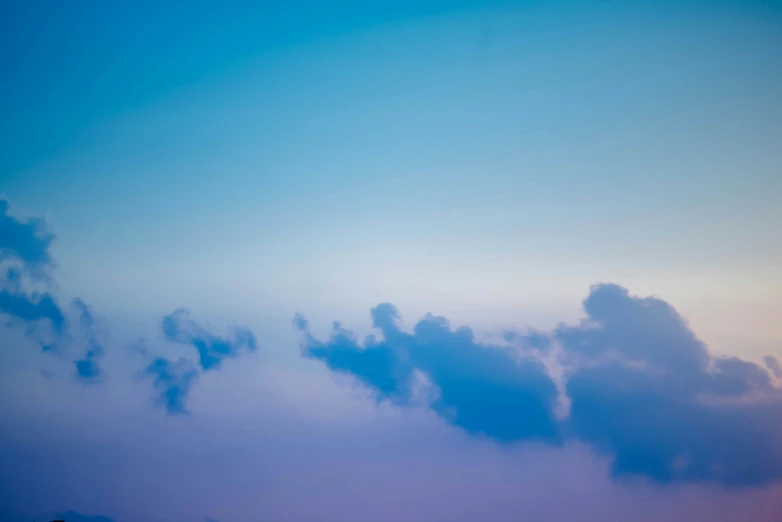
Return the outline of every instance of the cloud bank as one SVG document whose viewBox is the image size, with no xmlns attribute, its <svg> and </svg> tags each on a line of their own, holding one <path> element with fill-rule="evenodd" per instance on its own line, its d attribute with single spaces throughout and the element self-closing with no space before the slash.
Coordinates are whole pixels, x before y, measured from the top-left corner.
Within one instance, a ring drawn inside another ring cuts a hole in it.
<svg viewBox="0 0 782 522">
<path fill-rule="evenodd" d="M 336 322 L 329 340 L 314 339 L 303 316 L 296 316 L 293 325 L 303 333 L 302 352 L 307 357 L 320 360 L 333 371 L 352 375 L 381 399 L 403 406 L 411 403 L 418 374 L 435 389 L 429 406 L 442 418 L 464 430 L 504 442 L 541 440 L 553 444 L 576 439 L 611 457 L 614 478 L 644 477 L 658 483 L 704 482 L 740 487 L 765 485 L 782 479 L 782 396 L 766 369 L 749 361 L 712 355 L 673 308 L 660 298 L 631 296 L 626 289 L 614 284 L 594 285 L 583 304 L 585 318 L 579 325 L 563 325 L 547 333 L 510 333 L 506 347 L 477 343 L 469 327 L 452 329 L 445 318 L 427 315 L 408 333 L 400 330 L 397 310 L 390 304 L 381 304 L 371 311 L 373 326 L 383 334 L 382 341 L 370 336 L 362 343 Z M 554 359 L 565 378 L 559 386 L 543 361 Z M 570 405 L 568 415 L 560 420 L 556 415 L 558 388 L 565 394 L 559 401 Z M 766 363 L 773 373 L 775 365 L 767 359 Z"/>
<path fill-rule="evenodd" d="M 380 400 L 404 407 L 425 402 L 438 416 L 468 433 L 502 442 L 541 441 L 555 446 L 576 439 L 611 457 L 614 478 L 642 476 L 659 483 L 710 482 L 730 486 L 757 486 L 782 479 L 782 397 L 773 380 L 781 375 L 779 360 L 766 356 L 765 367 L 737 358 L 713 356 L 672 307 L 659 298 L 633 296 L 619 285 L 595 285 L 583 303 L 585 319 L 577 325 L 563 325 L 549 332 L 511 332 L 502 346 L 479 342 L 469 327 L 453 329 L 445 318 L 427 315 L 409 332 L 401 330 L 397 308 L 387 302 L 371 309 L 372 324 L 383 337 L 369 336 L 362 342 L 337 322 L 328 341 L 314 339 L 303 316 L 295 317 L 295 327 L 304 334 L 303 355 L 324 362 L 331 371 L 352 375 Z M 63 308 L 50 291 L 50 276 L 56 264 L 49 250 L 55 237 L 45 220 L 14 218 L 7 200 L 0 200 L 0 256 L 3 272 L 0 308 L 10 327 L 19 326 L 47 352 L 82 351 L 73 361 L 75 375 L 83 384 L 99 383 L 105 376 L 100 364 L 105 352 L 94 311 L 78 297 Z M 197 365 L 183 357 L 148 356 L 142 373 L 152 380 L 155 402 L 172 415 L 186 414 L 189 393 L 201 373 L 218 370 L 226 359 L 257 350 L 257 339 L 249 329 L 237 326 L 225 337 L 194 321 L 184 307 L 161 319 L 161 334 L 167 342 L 196 349 Z M 562 405 L 567 405 L 567 416 L 558 415 Z M 552 360 L 559 372 L 552 372 Z"/>
</svg>

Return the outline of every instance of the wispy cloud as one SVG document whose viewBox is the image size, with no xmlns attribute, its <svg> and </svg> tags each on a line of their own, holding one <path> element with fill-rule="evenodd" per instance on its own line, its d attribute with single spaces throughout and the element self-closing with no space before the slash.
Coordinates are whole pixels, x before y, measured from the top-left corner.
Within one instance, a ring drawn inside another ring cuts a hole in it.
<svg viewBox="0 0 782 522">
<path fill-rule="evenodd" d="M 167 413 L 171 415 L 187 414 L 186 401 L 192 386 L 198 378 L 198 371 L 191 362 L 183 358 L 172 361 L 157 356 L 144 370 L 147 375 L 152 376 L 156 393 L 155 402 L 166 409 Z"/>
<path fill-rule="evenodd" d="M 62 310 L 52 295 L 47 292 L 28 294 L 7 289 L 3 289 L 0 293 L 0 311 L 6 314 L 13 320 L 27 324 L 30 335 L 36 330 L 35 326 L 40 321 L 48 322 L 56 335 L 61 336 L 67 327 L 67 321 Z"/>
<path fill-rule="evenodd" d="M 144 369 L 144 374 L 152 377 L 156 391 L 155 404 L 164 407 L 168 415 L 179 415 L 188 413 L 186 403 L 190 392 L 200 373 L 219 369 L 224 359 L 238 357 L 242 351 L 252 352 L 258 349 L 255 336 L 248 328 L 236 326 L 232 328 L 232 336 L 228 337 L 222 336 L 212 331 L 207 326 L 194 322 L 188 310 L 181 308 L 164 317 L 161 322 L 161 328 L 164 339 L 170 342 L 195 348 L 198 355 L 198 365 L 194 365 L 190 360 L 181 357 L 173 361 L 161 356 L 153 357 Z M 142 356 L 149 357 L 147 348 L 142 351 Z"/>
<path fill-rule="evenodd" d="M 63 307 L 49 290 L 51 281 L 51 271 L 55 266 L 50 247 L 55 237 L 46 221 L 38 218 L 18 219 L 9 213 L 10 206 L 7 200 L 0 200 L 0 266 L 4 271 L 0 280 L 0 314 L 4 315 L 9 326 L 22 326 L 29 337 L 46 351 L 60 353 L 64 347 L 70 354 L 79 349 L 80 354 L 73 359 L 76 379 L 85 384 L 101 383 L 106 376 L 101 364 L 106 350 L 94 310 L 80 298 L 74 298 L 68 307 Z M 155 402 L 164 407 L 169 414 L 187 413 L 186 402 L 190 391 L 200 373 L 219 369 L 226 358 L 234 358 L 244 351 L 251 352 L 257 350 L 257 339 L 248 328 L 236 326 L 225 336 L 217 334 L 204 325 L 196 323 L 187 309 L 181 308 L 162 318 L 161 329 L 165 341 L 195 348 L 198 355 L 198 366 L 183 358 L 174 360 L 142 354 L 147 359 L 142 373 L 152 377 L 156 391 Z M 27 287 L 44 287 L 43 291 L 28 291 Z"/>
<path fill-rule="evenodd" d="M 96 320 L 91 309 L 79 298 L 72 300 L 71 307 L 79 317 L 77 330 L 73 328 L 68 319 L 68 310 L 62 306 L 50 291 L 52 270 L 56 266 L 49 249 L 55 237 L 48 223 L 41 218 L 18 219 L 9 213 L 10 203 L 3 199 L 0 203 L 0 264 L 4 270 L 0 283 L 0 313 L 5 315 L 8 326 L 23 326 L 29 338 L 41 346 L 44 351 L 54 352 L 65 346 L 72 348 L 86 343 L 85 353 L 74 361 L 76 376 L 83 383 L 98 383 L 102 373 L 99 363 L 104 351 L 102 344 L 98 342 L 95 326 Z"/>
<path fill-rule="evenodd" d="M 40 218 L 18 219 L 9 213 L 11 206 L 8 200 L 0 198 L 0 261 L 11 260 L 19 261 L 28 273 L 37 277 L 41 277 L 55 265 L 49 250 L 55 236 L 47 222 Z"/>
<path fill-rule="evenodd" d="M 77 298 L 73 303 L 75 307 L 79 312 L 79 321 L 80 331 L 87 344 L 87 348 L 83 357 L 75 362 L 78 377 L 81 381 L 86 383 L 95 382 L 101 379 L 102 375 L 102 371 L 99 364 L 105 350 L 102 344 L 97 338 L 96 325 L 96 321 L 92 309 L 81 300 Z"/>
<path fill-rule="evenodd" d="M 218 369 L 225 358 L 236 357 L 242 349 L 254 352 L 257 348 L 257 342 L 255 336 L 249 329 L 242 327 L 235 327 L 232 338 L 220 336 L 197 324 L 191 319 L 189 311 L 185 309 L 179 309 L 162 319 L 162 327 L 165 338 L 169 341 L 192 346 L 197 349 L 201 368 L 205 371 Z"/>
</svg>

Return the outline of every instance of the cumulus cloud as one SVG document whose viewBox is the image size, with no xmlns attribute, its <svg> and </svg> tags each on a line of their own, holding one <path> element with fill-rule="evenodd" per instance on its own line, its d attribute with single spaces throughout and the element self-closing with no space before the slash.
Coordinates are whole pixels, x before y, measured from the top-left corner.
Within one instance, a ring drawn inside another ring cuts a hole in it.
<svg viewBox="0 0 782 522">
<path fill-rule="evenodd" d="M 414 371 L 420 371 L 437 390 L 430 407 L 437 413 L 470 433 L 480 434 L 504 441 L 536 439 L 558 442 L 560 436 L 553 412 L 558 390 L 540 362 L 532 359 L 519 359 L 510 348 L 478 343 L 469 327 L 452 330 L 445 318 L 428 315 L 416 324 L 411 334 L 402 331 L 397 324 L 398 312 L 392 304 L 377 305 L 371 312 L 373 323 L 383 334 L 382 342 L 370 336 L 361 345 L 353 335 L 336 324 L 328 342 L 321 342 L 308 335 L 306 321 L 298 316 L 294 323 L 307 335 L 303 349 L 306 356 L 323 361 L 331 370 L 352 374 L 376 392 L 378 398 L 390 400 L 399 404 L 410 404 L 414 389 Z"/>
<path fill-rule="evenodd" d="M 640 474 L 661 482 L 682 481 L 713 481 L 728 485 L 757 485 L 779 480 L 782 476 L 782 399 L 771 383 L 768 372 L 756 364 L 736 358 L 724 358 L 711 355 L 674 309 L 661 299 L 634 297 L 618 285 L 596 285 L 583 303 L 587 317 L 581 325 L 559 328 L 553 335 L 569 354 L 582 359 L 580 367 L 568 379 L 566 390 L 572 404 L 568 426 L 576 437 L 613 456 L 613 473 L 618 476 Z"/>
<path fill-rule="evenodd" d="M 305 318 L 296 316 L 293 325 L 303 333 L 303 355 L 324 362 L 332 371 L 349 374 L 374 391 L 378 398 L 403 406 L 409 404 L 414 372 L 421 372 L 439 391 L 430 407 L 443 418 L 470 433 L 482 434 L 500 441 L 544 440 L 552 444 L 574 438 L 611 457 L 613 477 L 643 476 L 660 483 L 681 482 L 709 482 L 732 486 L 752 486 L 782 480 L 782 398 L 764 367 L 733 357 L 719 357 L 712 355 L 671 305 L 660 299 L 634 297 L 619 285 L 594 285 L 583 305 L 586 317 L 579 325 L 563 325 L 548 333 L 514 334 L 505 337 L 523 350 L 477 343 L 470 328 L 452 329 L 444 318 L 427 315 L 408 334 L 398 327 L 398 313 L 392 304 L 382 304 L 371 311 L 373 326 L 382 332 L 382 341 L 370 336 L 362 343 L 336 322 L 329 340 L 321 341 L 310 335 Z M 544 365 L 531 354 L 548 355 L 556 350 L 560 360 L 570 409 L 567 418 L 558 420 L 555 414 L 557 386 Z"/>
</svg>

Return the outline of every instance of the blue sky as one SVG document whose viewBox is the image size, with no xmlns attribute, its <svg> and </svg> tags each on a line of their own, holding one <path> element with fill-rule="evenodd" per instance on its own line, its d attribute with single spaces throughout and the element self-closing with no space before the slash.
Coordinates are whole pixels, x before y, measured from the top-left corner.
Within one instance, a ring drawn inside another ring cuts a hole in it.
<svg viewBox="0 0 782 522">
<path fill-rule="evenodd" d="M 444 6 L 335 11 L 321 7 L 250 12 L 237 24 L 228 12 L 109 8 L 21 13 L 19 27 L 7 33 L 10 67 L 18 81 L 6 83 L 3 135 L 8 146 L 3 161 L 4 190 L 22 205 L 48 212 L 70 241 L 55 245 L 68 282 L 96 300 L 101 289 L 111 289 L 112 301 L 159 300 L 158 287 L 173 300 L 186 297 L 196 307 L 227 293 L 242 306 L 326 307 L 322 296 L 334 294 L 333 280 L 362 309 L 383 298 L 427 310 L 442 305 L 474 309 L 489 306 L 524 314 L 524 295 L 559 312 L 596 280 L 617 280 L 647 292 L 665 294 L 692 309 L 693 320 L 715 323 L 733 311 L 699 302 L 704 292 L 717 292 L 716 300 L 773 306 L 766 289 L 781 285 L 775 269 L 781 258 L 774 223 L 778 221 L 779 67 L 778 17 L 774 6 L 717 4 L 708 7 L 571 5 L 497 6 Z M 40 40 L 20 22 L 44 19 Z M 57 27 L 86 27 L 57 40 Z M 319 9 L 340 23 L 317 23 Z M 768 338 L 771 324 L 752 324 Z M 117 26 L 127 16 L 139 25 Z"/>
<path fill-rule="evenodd" d="M 536 412 L 546 450 L 519 451 L 498 467 L 499 476 L 514 476 L 514 459 L 540 458 L 564 467 L 571 458 L 604 487 L 590 512 L 602 521 L 670 494 L 672 508 L 658 517 L 743 507 L 750 493 L 719 502 L 688 482 L 711 481 L 712 445 L 694 457 L 684 489 L 664 494 L 648 486 L 616 486 L 626 474 L 660 480 L 669 472 L 628 453 L 638 426 L 615 424 L 589 409 L 589 400 L 619 410 L 628 406 L 606 399 L 605 379 L 630 379 L 648 404 L 664 409 L 663 388 L 677 392 L 682 416 L 668 420 L 693 437 L 703 436 L 691 418 L 727 419 L 700 411 L 701 394 L 745 394 L 739 382 L 773 396 L 772 365 L 763 365 L 763 356 L 782 358 L 782 243 L 778 223 L 782 223 L 782 7 L 776 2 L 435 2 L 294 2 L 279 6 L 230 2 L 210 7 L 183 2 L 119 4 L 90 2 L 7 3 L 0 7 L 0 69 L 0 192 L 11 204 L 3 213 L 0 263 L 20 270 L 5 277 L 0 308 L 5 309 L 2 401 L 9 449 L 42 426 L 58 426 L 79 440 L 76 417 L 92 428 L 110 456 L 129 444 L 134 422 L 158 434 L 160 449 L 139 448 L 140 455 L 164 454 L 184 430 L 179 412 L 203 428 L 187 444 L 209 443 L 218 457 L 233 440 L 241 454 L 305 451 L 338 462 L 349 426 L 356 425 L 391 445 L 397 436 L 415 446 L 397 475 L 407 477 L 438 436 L 425 437 L 410 415 L 448 439 L 442 459 L 474 470 L 501 457 L 469 436 L 486 431 L 515 440 L 528 428 L 499 427 L 476 413 L 468 422 L 445 411 L 471 412 L 465 400 Z M 517 373 L 496 370 L 513 359 L 476 363 L 429 352 L 427 337 L 402 337 L 364 344 L 363 336 L 374 331 L 368 310 L 387 301 L 400 310 L 402 330 L 442 327 L 421 319 L 427 312 L 473 328 L 475 340 L 444 334 L 439 343 L 479 355 L 506 330 L 521 332 L 511 343 L 530 343 L 530 327 L 564 351 Z M 254 509 L 249 488 L 243 504 L 224 491 L 209 514 L 202 503 L 159 497 L 156 516 L 111 495 L 92 501 L 75 480 L 71 500 L 52 482 L 47 512 L 88 510 L 121 520 L 202 518 L 242 521 Z M 658 365 L 702 387 L 645 381 L 616 368 L 573 376 L 571 366 L 606 354 L 583 351 L 587 320 L 596 320 L 587 297 L 610 307 L 597 342 L 623 346 L 631 363 Z M 648 339 L 680 350 L 736 380 L 714 382 L 678 359 L 656 359 L 657 345 L 640 354 L 630 348 Z M 275 464 L 261 482 L 284 497 L 301 484 L 290 472 L 305 462 Z M 552 398 L 573 400 L 575 450 L 546 405 Z M 65 438 L 41 435 L 37 452 L 58 455 L 72 471 L 77 453 Z M 421 378 L 443 395 L 410 413 L 410 386 Z M 21 485 L 7 512 L 27 516 L 40 499 Z M 360 447 L 345 458 L 372 476 L 388 462 L 374 468 Z M 692 332 L 660 311 L 646 296 L 657 296 L 683 316 Z M 302 435 L 299 415 L 325 434 L 323 447 Z M 762 409 L 732 413 L 751 426 L 766 426 Z M 97 452 L 83 486 L 105 476 Z M 639 306 L 627 332 L 611 321 Z M 490 506 L 499 490 L 487 487 L 475 504 Z M 284 502 L 268 508 L 271 518 L 288 520 Z M 135 476 L 142 496 L 144 474 L 127 463 L 125 478 Z M 334 319 L 356 335 L 330 337 Z M 595 283 L 617 283 L 629 293 L 618 295 Z M 187 468 L 184 450 L 171 457 L 171 465 Z M 290 324 L 297 312 L 309 321 L 303 331 Z M 723 362 L 722 356 L 739 356 L 752 366 Z M 160 327 L 166 316 L 179 322 L 176 331 Z M 684 436 L 668 440 L 669 449 L 688 445 Z M 545 505 L 529 500 L 528 509 L 548 515 Z M 343 503 L 321 501 L 329 516 Z M 471 396 L 465 382 L 487 386 Z M 329 482 L 326 464 L 312 473 Z M 230 481 L 250 483 L 239 469 Z M 207 458 L 191 471 L 210 470 Z M 111 414 L 121 404 L 129 419 Z M 446 515 L 433 503 L 431 518 Z M 248 432 L 267 442 L 249 443 Z M 271 423 L 276 434 L 259 435 Z"/>
</svg>

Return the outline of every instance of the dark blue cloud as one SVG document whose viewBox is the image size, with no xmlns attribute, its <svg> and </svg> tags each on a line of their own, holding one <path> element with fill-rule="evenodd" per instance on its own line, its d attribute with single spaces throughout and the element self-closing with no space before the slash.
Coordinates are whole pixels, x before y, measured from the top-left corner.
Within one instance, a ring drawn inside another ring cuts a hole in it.
<svg viewBox="0 0 782 522">
<path fill-rule="evenodd" d="M 23 279 L 21 270 L 17 267 L 9 267 L 0 281 L 0 313 L 5 319 L 5 326 L 21 325 L 25 327 L 26 335 L 34 342 L 40 345 L 44 351 L 52 351 L 57 343 L 65 334 L 68 324 L 67 319 L 63 311 L 52 295 L 47 292 L 40 292 L 26 293 L 23 289 Z"/>
<path fill-rule="evenodd" d="M 109 517 L 93 515 L 85 515 L 69 510 L 70 511 L 61 512 L 54 515 L 55 520 L 62 520 L 65 522 L 114 522 L 114 519 Z"/>
<path fill-rule="evenodd" d="M 520 358 L 510 348 L 477 343 L 471 330 L 465 327 L 453 330 L 444 318 L 429 315 L 417 323 L 412 334 L 404 332 L 397 326 L 398 314 L 393 305 L 385 303 L 371 310 L 373 325 L 383 333 L 383 340 L 379 341 L 370 335 L 361 345 L 353 335 L 336 324 L 328 342 L 319 342 L 307 332 L 306 320 L 299 316 L 295 319 L 295 325 L 305 333 L 303 351 L 306 356 L 323 361 L 331 370 L 352 374 L 376 393 L 379 399 L 387 399 L 400 404 L 408 404 L 413 400 L 416 389 L 416 372 L 422 373 L 435 388 L 435 394 L 430 400 L 430 405 L 437 414 L 470 433 L 485 435 L 503 441 L 537 439 L 558 442 L 560 437 L 553 410 L 558 390 L 539 361 Z"/>
<path fill-rule="evenodd" d="M 730 486 L 762 485 L 780 480 L 782 476 L 782 456 L 780 444 L 782 410 L 779 403 L 738 404 L 702 402 L 697 395 L 681 394 L 681 390 L 668 388 L 654 374 L 616 362 L 580 371 L 568 381 L 567 391 L 572 402 L 569 424 L 574 435 L 612 458 L 612 472 L 615 477 L 646 476 L 658 482 L 715 482 Z"/>
<path fill-rule="evenodd" d="M 21 220 L 9 214 L 10 203 L 6 200 L 0 198 L 0 261 L 3 265 L 4 272 L 0 278 L 0 314 L 6 315 L 9 322 L 26 325 L 27 335 L 46 349 L 51 348 L 51 339 L 42 339 L 49 336 L 41 335 L 41 323 L 47 323 L 52 330 L 54 337 L 62 336 L 67 326 L 65 315 L 55 299 L 47 292 L 38 292 L 28 293 L 24 291 L 24 274 L 38 280 L 54 265 L 49 249 L 54 237 L 45 221 L 38 219 Z"/>
<path fill-rule="evenodd" d="M 55 237 L 45 220 L 34 218 L 23 220 L 17 219 L 9 214 L 10 205 L 8 201 L 0 198 L 0 262 L 8 260 L 15 260 L 21 263 L 25 270 L 37 277 L 43 275 L 47 269 L 53 265 L 53 260 L 49 251 L 50 246 Z"/>
<path fill-rule="evenodd" d="M 35 323 L 39 321 L 48 321 L 56 335 L 61 336 L 66 329 L 67 321 L 61 309 L 53 297 L 49 293 L 35 294 L 16 293 L 3 289 L 0 293 L 0 311 L 11 318 L 26 323 Z"/>
<path fill-rule="evenodd" d="M 64 333 L 67 326 L 67 321 L 64 313 L 52 295 L 47 292 L 38 292 L 28 293 L 24 292 L 23 274 L 19 267 L 12 266 L 7 268 L 5 272 L 0 278 L 0 313 L 7 315 L 14 322 L 28 323 L 28 333 L 33 334 L 38 322 L 46 322 L 53 331 L 55 335 L 60 336 Z M 0 254 L 4 250 L 0 248 Z"/>
<path fill-rule="evenodd" d="M 192 320 L 188 311 L 184 309 L 179 309 L 162 319 L 161 324 L 163 336 L 168 341 L 195 347 L 199 356 L 198 368 L 186 359 L 180 358 L 175 362 L 162 357 L 156 357 L 146 367 L 143 373 L 153 377 L 156 392 L 155 403 L 166 408 L 167 414 L 174 415 L 187 413 L 186 402 L 190 391 L 201 371 L 210 371 L 219 369 L 224 359 L 238 356 L 242 350 L 253 351 L 257 350 L 257 340 L 249 329 L 242 327 L 233 327 L 232 338 L 222 337 L 210 331 Z M 136 349 L 143 357 L 147 356 L 148 350 L 144 346 Z"/>
<path fill-rule="evenodd" d="M 506 348 L 477 343 L 470 328 L 451 329 L 444 318 L 427 315 L 408 334 L 397 327 L 398 313 L 390 303 L 372 309 L 373 325 L 384 334 L 381 342 L 370 336 L 362 343 L 336 323 L 328 341 L 314 339 L 304 318 L 297 315 L 293 325 L 303 333 L 303 355 L 322 361 L 333 371 L 353 375 L 380 398 L 403 406 L 411 403 L 418 371 L 440 392 L 430 406 L 442 417 L 470 433 L 483 434 L 501 441 L 540 439 L 552 442 L 570 439 L 583 441 L 611 458 L 614 477 L 642 476 L 658 482 L 709 482 L 732 486 L 755 486 L 782 480 L 782 397 L 764 367 L 735 357 L 714 357 L 673 308 L 661 299 L 634 297 L 618 285 L 596 285 L 583 304 L 587 319 L 575 326 L 560 326 L 550 333 L 508 334 L 505 338 L 528 354 L 557 355 L 565 372 L 565 392 L 570 413 L 559 422 L 554 414 L 557 387 L 540 363 Z M 774 371 L 774 359 L 765 362 Z"/>
<path fill-rule="evenodd" d="M 703 367 L 710 359 L 705 347 L 686 326 L 683 320 L 672 307 L 662 300 L 654 298 L 629 298 L 627 291 L 618 285 L 596 285 L 582 304 L 588 318 L 583 325 L 572 328 L 562 327 L 557 332 L 557 337 L 573 352 L 595 360 L 611 352 L 619 352 L 629 361 L 642 361 L 660 368 L 689 373 L 692 369 Z"/>
<path fill-rule="evenodd" d="M 198 377 L 198 371 L 191 362 L 182 358 L 172 361 L 159 357 L 153 360 L 144 370 L 146 374 L 153 377 L 156 394 L 155 403 L 165 408 L 168 414 L 172 415 L 187 414 L 185 403 L 192 387 Z"/>
<path fill-rule="evenodd" d="M 199 364 L 204 371 L 218 369 L 225 358 L 236 357 L 243 348 L 254 352 L 257 348 L 257 340 L 250 330 L 242 327 L 235 327 L 233 333 L 233 338 L 221 337 L 200 326 L 190 319 L 189 312 L 185 309 L 179 309 L 162 319 L 162 327 L 165 338 L 169 341 L 189 345 L 197 349 L 199 356 Z"/>
<path fill-rule="evenodd" d="M 96 352 L 91 350 L 81 359 L 76 360 L 74 363 L 79 380 L 86 384 L 96 382 L 101 378 L 102 371 L 96 359 Z"/>
<path fill-rule="evenodd" d="M 782 480 L 782 401 L 766 370 L 755 364 L 734 357 L 726 358 L 712 356 L 671 306 L 659 299 L 634 297 L 617 285 L 596 285 L 583 304 L 588 318 L 579 326 L 559 328 L 554 334 L 568 353 L 585 360 L 567 381 L 567 393 L 571 401 L 569 427 L 574 435 L 613 457 L 613 473 L 617 476 L 643 475 L 661 482 L 690 481 L 711 481 L 729 485 L 757 485 Z"/>
<path fill-rule="evenodd" d="M 23 279 L 21 270 L 17 267 L 12 266 L 7 269 L 5 276 L 2 280 L 2 287 L 3 289 L 13 293 L 18 293 L 22 292 L 23 284 Z"/>
<path fill-rule="evenodd" d="M 35 218 L 20 220 L 8 214 L 9 204 L 4 198 L 0 203 L 0 261 L 5 265 L 4 272 L 0 278 L 0 313 L 7 318 L 7 326 L 23 325 L 29 338 L 40 345 L 47 352 L 63 345 L 86 343 L 87 347 L 83 356 L 74 361 L 77 376 L 82 382 L 89 383 L 99 382 L 102 373 L 99 364 L 105 348 L 97 340 L 94 313 L 81 299 L 73 299 L 73 307 L 79 315 L 79 328 L 76 332 L 70 325 L 66 311 L 48 291 L 26 291 L 25 286 L 30 284 L 48 287 L 51 282 L 49 271 L 55 265 L 49 250 L 54 236 L 45 220 Z"/>
<path fill-rule="evenodd" d="M 79 315 L 79 331 L 73 331 L 64 311 L 49 292 L 28 294 L 19 291 L 14 278 L 16 274 L 12 272 L 12 276 L 6 286 L 13 290 L 3 289 L 0 293 L 0 312 L 8 316 L 7 326 L 21 324 L 25 326 L 27 336 L 42 347 L 43 351 L 53 351 L 59 346 L 68 343 L 75 344 L 86 343 L 87 347 L 82 357 L 74 361 L 77 378 L 84 383 L 98 383 L 102 374 L 100 363 L 105 350 L 102 344 L 98 341 L 95 326 L 95 320 L 92 310 L 80 299 L 74 299 L 72 305 Z"/>
<path fill-rule="evenodd" d="M 73 302 L 74 307 L 79 311 L 79 325 L 82 338 L 86 341 L 87 347 L 83 357 L 75 361 L 76 372 L 79 380 L 86 384 L 99 382 L 102 377 L 103 372 L 99 364 L 105 351 L 103 345 L 98 341 L 96 329 L 96 320 L 94 315 L 92 309 L 81 300 L 77 298 Z"/>
</svg>

